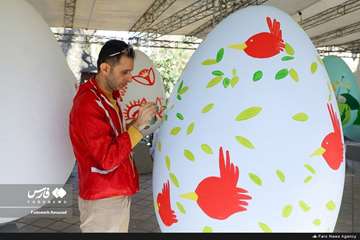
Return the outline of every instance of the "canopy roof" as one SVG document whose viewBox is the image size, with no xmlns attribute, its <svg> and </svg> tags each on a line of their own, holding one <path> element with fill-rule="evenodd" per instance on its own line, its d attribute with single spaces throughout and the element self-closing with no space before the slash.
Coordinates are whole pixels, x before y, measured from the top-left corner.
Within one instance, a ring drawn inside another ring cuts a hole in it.
<svg viewBox="0 0 360 240">
<path fill-rule="evenodd" d="M 304 28 L 317 46 L 336 46 L 348 51 L 360 53 L 360 0 L 246 0 L 28 0 L 40 13 L 51 27 L 61 27 L 81 29 L 125 31 L 131 31 L 136 39 L 149 41 L 158 39 L 164 35 L 183 35 L 204 38 L 211 29 L 226 16 L 238 9 L 251 5 L 261 4 L 274 6 L 287 12 Z"/>
</svg>

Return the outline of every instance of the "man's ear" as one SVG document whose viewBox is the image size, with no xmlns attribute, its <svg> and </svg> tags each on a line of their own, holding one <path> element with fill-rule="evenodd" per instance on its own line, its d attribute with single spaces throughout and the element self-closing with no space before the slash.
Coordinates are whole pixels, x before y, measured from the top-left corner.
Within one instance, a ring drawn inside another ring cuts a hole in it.
<svg viewBox="0 0 360 240">
<path fill-rule="evenodd" d="M 107 63 L 103 62 L 102 64 L 101 62 L 100 68 L 100 72 L 102 72 L 106 74 L 108 74 L 110 71 L 111 66 Z"/>
</svg>

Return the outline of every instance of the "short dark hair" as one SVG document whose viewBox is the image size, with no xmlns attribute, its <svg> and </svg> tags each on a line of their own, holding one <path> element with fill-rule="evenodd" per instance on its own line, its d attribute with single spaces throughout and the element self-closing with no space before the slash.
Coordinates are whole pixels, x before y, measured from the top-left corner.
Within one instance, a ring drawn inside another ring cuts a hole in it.
<svg viewBox="0 0 360 240">
<path fill-rule="evenodd" d="M 117 40 L 108 40 L 101 49 L 98 57 L 97 64 L 97 69 L 99 73 L 100 71 L 100 65 L 105 62 L 113 66 L 117 64 L 122 56 L 125 56 L 134 59 L 135 57 L 135 52 L 131 45 L 128 44 L 123 41 Z"/>
</svg>

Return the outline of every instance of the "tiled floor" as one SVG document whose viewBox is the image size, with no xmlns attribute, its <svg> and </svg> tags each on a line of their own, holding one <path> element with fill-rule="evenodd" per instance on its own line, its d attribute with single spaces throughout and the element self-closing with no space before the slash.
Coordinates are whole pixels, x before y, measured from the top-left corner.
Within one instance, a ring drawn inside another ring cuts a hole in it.
<svg viewBox="0 0 360 240">
<path fill-rule="evenodd" d="M 348 160 L 348 165 L 342 204 L 337 224 L 335 230 L 337 232 L 360 232 L 360 161 L 354 161 Z M 141 187 L 141 191 L 133 197 L 131 209 L 130 232 L 160 232 L 153 208 L 152 199 L 152 177 L 151 173 L 146 175 L 142 175 L 140 179 Z M 24 217 L 12 223 L 13 227 L 15 222 L 19 232 L 79 232 L 79 214 L 77 198 L 78 194 L 75 186 L 75 190 L 73 194 L 73 203 L 72 207 L 73 211 L 73 216 L 66 218 L 44 218 Z M 73 183 L 76 183 L 76 176 L 72 176 L 69 180 Z M 0 232 L 9 231 L 4 228 L 0 228 Z"/>
</svg>

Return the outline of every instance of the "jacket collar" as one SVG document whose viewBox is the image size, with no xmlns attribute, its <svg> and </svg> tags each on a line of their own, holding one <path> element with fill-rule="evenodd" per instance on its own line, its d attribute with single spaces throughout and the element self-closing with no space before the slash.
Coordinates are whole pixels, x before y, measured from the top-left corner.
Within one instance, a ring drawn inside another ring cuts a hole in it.
<svg viewBox="0 0 360 240">
<path fill-rule="evenodd" d="M 96 75 L 89 79 L 90 85 L 91 83 L 91 87 L 95 92 L 96 90 L 97 95 L 100 96 L 104 97 L 106 100 L 110 101 L 98 85 L 96 81 Z M 116 101 L 118 100 L 122 101 L 123 100 L 120 95 L 119 91 L 113 91 L 112 95 L 113 97 Z"/>
</svg>

